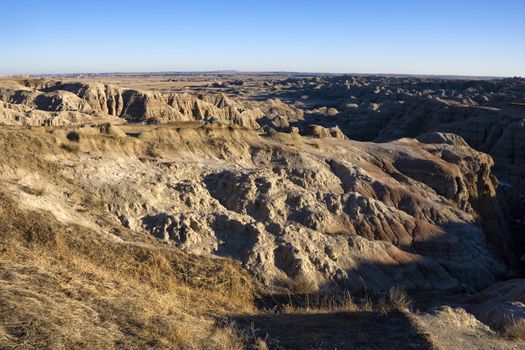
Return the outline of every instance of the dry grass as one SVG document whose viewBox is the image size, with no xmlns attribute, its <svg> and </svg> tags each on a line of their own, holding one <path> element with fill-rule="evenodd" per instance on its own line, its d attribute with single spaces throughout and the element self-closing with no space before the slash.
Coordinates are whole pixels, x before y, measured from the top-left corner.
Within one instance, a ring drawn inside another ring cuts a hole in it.
<svg viewBox="0 0 525 350">
<path fill-rule="evenodd" d="M 317 285 L 312 279 L 307 276 L 303 274 L 299 274 L 292 278 L 287 278 L 281 281 L 281 283 L 285 289 L 287 289 L 290 294 L 299 294 L 299 295 L 312 293 L 318 289 Z"/>
<path fill-rule="evenodd" d="M 399 287 L 392 287 L 389 291 L 387 295 L 381 295 L 371 296 L 367 293 L 356 301 L 348 291 L 336 294 L 310 293 L 289 294 L 288 300 L 275 306 L 277 308 L 268 310 L 268 312 L 274 312 L 275 309 L 286 313 L 326 313 L 349 312 L 378 312 L 384 315 L 394 311 L 405 311 L 409 310 L 411 303 L 409 296 L 403 288 Z M 310 289 L 305 288 L 301 288 L 302 291 Z M 302 282 L 299 286 L 305 286 Z"/>
<path fill-rule="evenodd" d="M 21 271 L 14 277 L 29 280 L 12 287 L 2 286 L 1 307 L 7 315 L 2 313 L 2 321 L 11 339 L 0 347 L 5 348 L 44 349 L 66 348 L 71 349 L 153 348 L 164 349 L 183 348 L 197 349 L 201 348 L 230 349 L 243 349 L 243 339 L 234 329 L 226 327 L 218 327 L 212 319 L 185 312 L 194 305 L 186 305 L 167 296 L 139 286 L 118 286 L 118 291 L 99 286 L 104 282 L 94 281 L 91 285 L 86 281 L 75 281 L 75 283 L 85 283 L 87 286 L 71 286 L 65 290 L 62 286 L 65 281 L 61 281 L 54 276 L 39 270 Z M 35 278 L 42 284 L 41 289 L 34 286 Z M 42 280 L 54 277 L 49 284 Z M 17 268 L 9 266 L 11 272 Z"/>
<path fill-rule="evenodd" d="M 290 302 L 282 306 L 281 308 L 284 313 L 289 313 L 306 312 L 310 313 L 315 312 L 329 313 L 342 312 L 352 312 L 361 310 L 363 306 L 362 304 L 356 304 L 349 293 L 331 294 L 326 294 L 315 293 L 313 294 L 307 294 L 299 300 L 292 301 L 290 296 Z"/>
<path fill-rule="evenodd" d="M 410 305 L 411 305 L 411 301 L 409 297 L 404 288 L 396 286 L 394 286 L 389 290 L 388 295 L 388 300 L 391 306 L 396 309 L 403 310 L 409 309 Z"/>
<path fill-rule="evenodd" d="M 386 296 L 380 296 L 375 304 L 371 302 L 371 300 L 367 297 L 367 305 L 368 311 L 376 311 L 384 315 L 397 310 L 403 312 L 408 311 L 412 303 L 409 297 L 404 288 L 397 286 L 391 288 Z"/>
<path fill-rule="evenodd" d="M 288 301 L 278 304 L 273 308 L 265 310 L 268 313 L 328 313 L 353 312 L 367 312 L 380 313 L 384 315 L 394 311 L 407 309 L 409 306 L 402 307 L 400 303 L 390 301 L 388 296 L 377 296 L 373 298 L 369 296 L 362 297 L 357 300 L 347 291 L 345 292 L 335 293 L 331 294 L 315 293 L 300 295 L 289 295 Z M 409 305 L 408 301 L 405 305 Z"/>
<path fill-rule="evenodd" d="M 266 340 L 260 339 L 262 338 L 257 338 L 254 343 L 252 347 L 253 350 L 269 350 L 270 348 Z"/>
<path fill-rule="evenodd" d="M 515 339 L 525 340 L 525 320 L 523 319 L 518 319 L 512 318 L 507 321 L 503 329 L 503 334 L 512 338 Z"/>
<path fill-rule="evenodd" d="M 67 227 L 59 223 L 50 214 L 21 211 L 12 206 L 10 199 L 0 193 L 0 348 L 5 349 L 116 349 L 140 349 L 147 348 L 170 349 L 243 349 L 246 337 L 228 325 L 219 325 L 211 315 L 246 312 L 252 310 L 253 289 L 250 278 L 232 261 L 192 257 L 168 248 L 161 249 L 143 244 L 118 243 L 81 227 Z"/>
<path fill-rule="evenodd" d="M 150 144 L 145 151 L 145 155 L 152 158 L 159 158 L 161 155 L 160 151 L 157 149 L 155 144 Z"/>
</svg>

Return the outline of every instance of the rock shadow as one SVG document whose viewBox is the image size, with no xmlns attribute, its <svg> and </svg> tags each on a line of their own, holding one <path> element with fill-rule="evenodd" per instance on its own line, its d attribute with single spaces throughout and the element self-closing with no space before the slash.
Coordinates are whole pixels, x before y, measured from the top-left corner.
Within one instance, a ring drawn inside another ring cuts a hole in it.
<svg viewBox="0 0 525 350">
<path fill-rule="evenodd" d="M 386 314 L 375 312 L 356 311 L 354 312 L 319 313 L 298 313 L 255 315 L 240 315 L 233 318 L 233 322 L 240 328 L 246 331 L 255 339 L 259 338 L 265 340 L 270 349 L 394 349 L 434 349 L 426 334 L 417 328 L 407 315 L 399 311 L 393 311 Z"/>
</svg>

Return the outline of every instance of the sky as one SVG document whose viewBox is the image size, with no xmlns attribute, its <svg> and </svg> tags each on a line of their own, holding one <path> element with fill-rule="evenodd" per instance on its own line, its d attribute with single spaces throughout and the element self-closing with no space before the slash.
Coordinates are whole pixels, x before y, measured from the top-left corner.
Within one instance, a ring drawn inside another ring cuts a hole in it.
<svg viewBox="0 0 525 350">
<path fill-rule="evenodd" d="M 309 0 L 171 0 L 0 0 L 0 75 L 55 73 L 70 73 L 235 70 L 244 71 L 273 71 L 458 75 L 493 76 L 525 76 L 525 0 Z"/>
</svg>

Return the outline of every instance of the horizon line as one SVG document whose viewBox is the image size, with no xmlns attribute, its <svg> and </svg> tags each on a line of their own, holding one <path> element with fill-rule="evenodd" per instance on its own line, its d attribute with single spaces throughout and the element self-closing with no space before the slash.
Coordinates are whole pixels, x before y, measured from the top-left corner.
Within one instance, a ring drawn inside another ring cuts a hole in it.
<svg viewBox="0 0 525 350">
<path fill-rule="evenodd" d="M 258 74 L 262 75 L 266 74 L 277 75 L 298 75 L 343 76 L 347 75 L 364 76 L 420 77 L 431 77 L 454 78 L 472 78 L 495 79 L 520 78 L 524 78 L 520 75 L 507 76 L 491 75 L 470 75 L 456 74 L 402 73 L 379 73 L 369 72 L 365 73 L 349 72 L 296 71 L 280 70 L 250 70 L 221 69 L 217 70 L 180 70 L 152 71 L 111 71 L 89 72 L 42 73 L 21 73 L 0 75 L 0 77 L 5 78 L 34 77 L 46 76 L 51 77 L 64 77 L 80 75 L 95 76 L 105 75 L 108 76 L 115 75 L 113 76 L 154 75 L 160 75 L 206 74 L 228 74 L 232 75 L 239 74 Z"/>
</svg>

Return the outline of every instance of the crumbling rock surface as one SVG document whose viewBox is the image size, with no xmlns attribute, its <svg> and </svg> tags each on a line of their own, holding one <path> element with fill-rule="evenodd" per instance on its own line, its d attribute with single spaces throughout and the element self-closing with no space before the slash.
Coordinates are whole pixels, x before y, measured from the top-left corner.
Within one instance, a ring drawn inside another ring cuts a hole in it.
<svg viewBox="0 0 525 350">
<path fill-rule="evenodd" d="M 153 235 L 162 244 L 172 244 L 190 253 L 228 257 L 238 260 L 260 281 L 269 288 L 288 286 L 307 280 L 311 289 L 337 289 L 387 291 L 393 284 L 420 289 L 471 290 L 487 287 L 506 273 L 498 258 L 506 255 L 511 238 L 483 226 L 478 207 L 498 218 L 496 182 L 490 173 L 491 158 L 466 146 L 458 139 L 453 143 L 422 143 L 412 138 L 382 144 L 366 143 L 333 138 L 318 139 L 290 134 L 260 134 L 254 130 L 214 123 L 180 122 L 163 126 L 102 125 L 98 127 L 31 129 L 4 128 L 1 132 L 2 148 L 13 152 L 2 166 L 7 186 L 31 188 L 31 179 L 38 179 L 47 186 L 45 191 L 29 191 L 20 198 L 24 205 L 50 211 L 60 219 L 104 231 L 107 220 L 118 223 L 139 235 Z M 97 207 L 83 206 L 81 211 L 66 198 L 76 192 L 91 193 L 96 199 Z M 27 162 L 36 151 L 38 147 L 39 156 L 53 171 L 53 178 L 46 174 L 46 167 Z M 51 181 L 56 175 L 69 185 L 63 190 Z M 24 147 L 15 149 L 16 140 L 23 140 Z"/>
<path fill-rule="evenodd" d="M 423 133 L 430 132 L 454 133 L 460 136 L 472 147 L 493 156 L 496 161 L 496 174 L 520 189 L 525 188 L 521 174 L 523 174 L 525 129 L 525 79 L 518 78 L 508 79 L 480 80 L 371 76 L 309 77 L 311 78 L 292 77 L 279 83 L 280 89 L 272 94 L 273 99 L 288 100 L 288 113 L 279 113 L 290 125 L 305 129 L 315 124 L 328 128 L 338 126 L 348 138 L 358 140 L 383 142 L 406 137 L 414 138 Z M 297 103 L 304 112 L 302 118 L 288 118 L 288 114 L 295 115 L 292 111 L 297 108 Z M 281 110 L 286 110 L 286 104 L 281 106 Z"/>
<path fill-rule="evenodd" d="M 132 89 L 124 89 L 112 85 L 97 83 L 64 82 L 51 80 L 34 81 L 29 80 L 22 83 L 26 85 L 12 83 L 2 89 L 0 93 L 0 122 L 18 125 L 59 125 L 88 124 L 98 121 L 111 120 L 115 122 L 148 122 L 152 120 L 163 123 L 177 121 L 205 120 L 212 117 L 222 121 L 246 127 L 259 128 L 256 119 L 262 116 L 262 111 L 255 109 L 249 109 L 223 95 L 197 97 L 187 94 L 165 94 L 155 91 L 143 91 Z"/>
<path fill-rule="evenodd" d="M 479 151 L 490 154 L 495 161 L 494 173 L 502 182 L 501 189 L 509 210 L 501 207 L 501 214 L 509 216 L 510 228 L 516 241 L 515 255 L 525 255 L 525 238 L 523 234 L 525 226 L 525 184 L 523 175 L 525 171 L 525 78 L 475 80 L 393 76 L 342 76 L 292 77 L 274 83 L 272 92 L 265 95 L 272 100 L 286 101 L 279 107 L 283 112 L 271 119 L 272 127 L 279 131 L 286 131 L 296 127 L 301 134 L 312 134 L 312 128 L 329 130 L 337 126 L 346 137 L 356 140 L 380 142 L 387 142 L 405 137 L 420 138 L 422 134 L 433 135 L 437 133 L 458 135 L 470 146 Z M 511 269 L 525 271 L 523 262 L 520 267 L 515 263 Z M 420 139 L 428 143 L 443 142 L 436 139 Z M 295 118 L 297 108 L 303 111 L 302 118 Z M 260 107 L 263 111 L 268 103 L 263 102 Z M 448 139 L 445 143 L 454 142 L 453 137 Z M 504 225 L 504 231 L 508 231 L 508 225 Z"/>
</svg>

